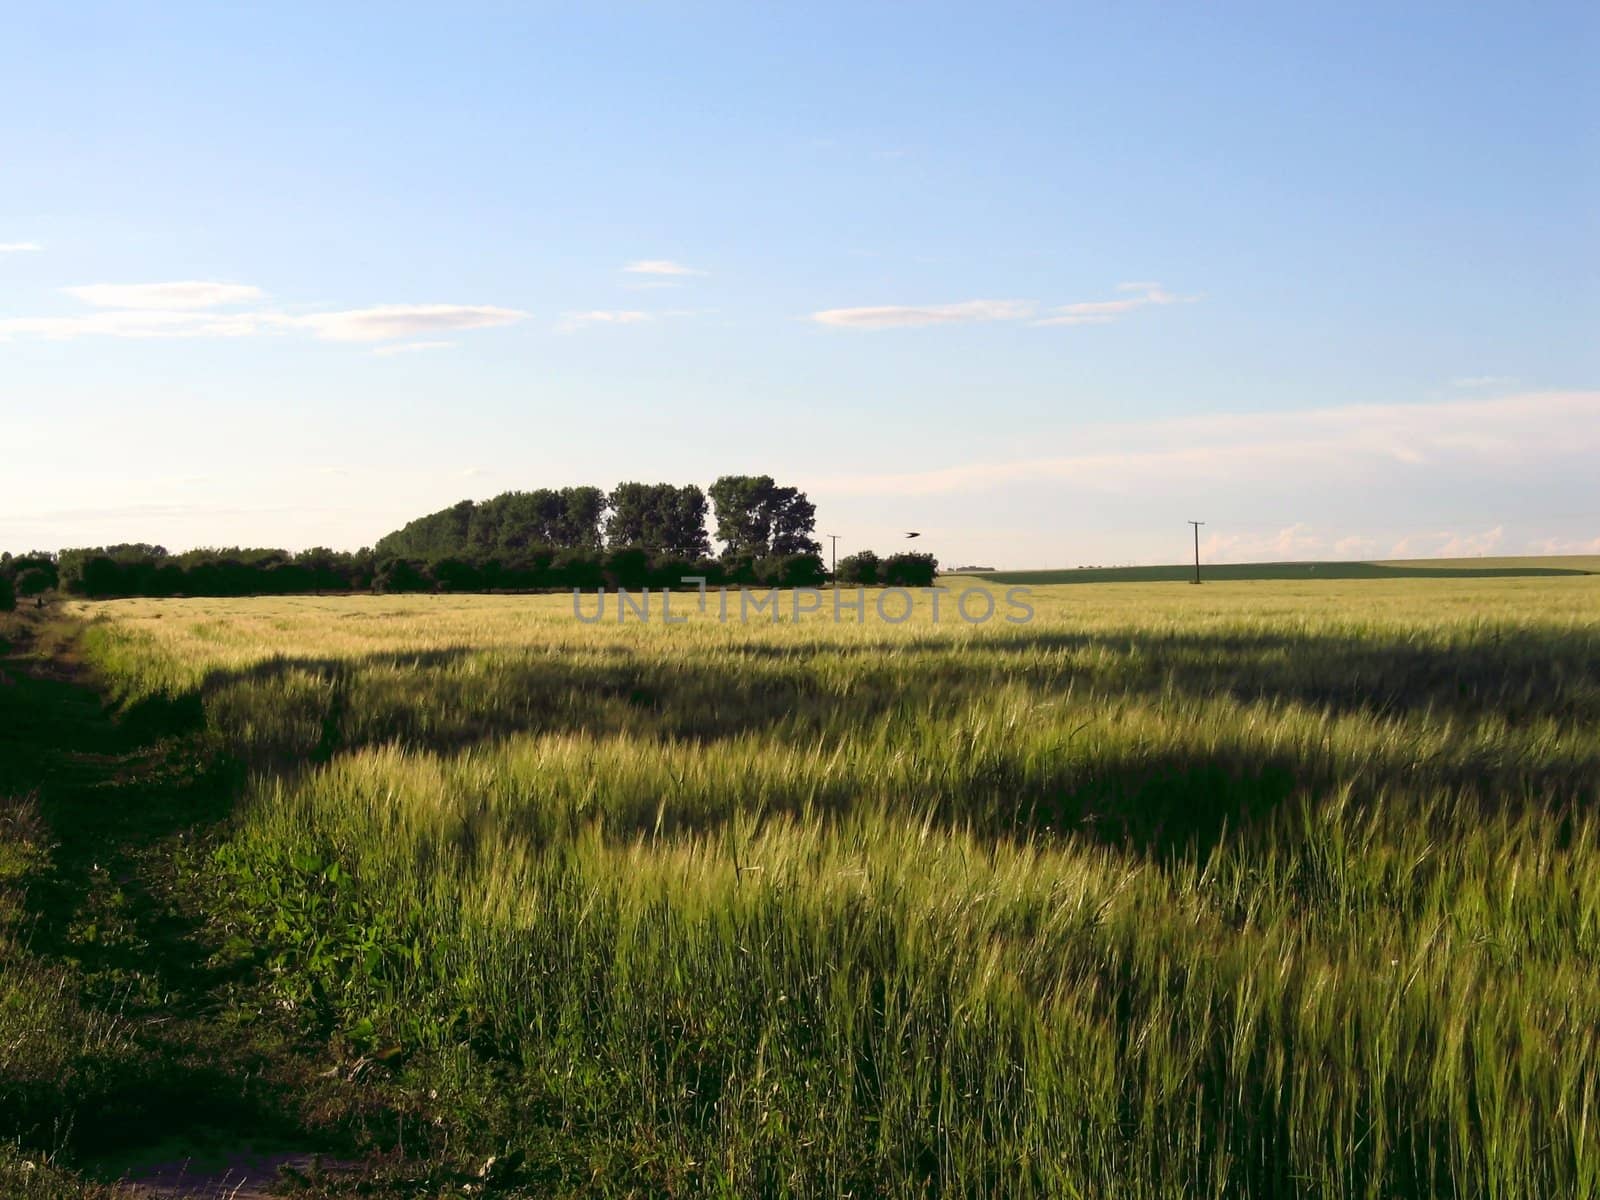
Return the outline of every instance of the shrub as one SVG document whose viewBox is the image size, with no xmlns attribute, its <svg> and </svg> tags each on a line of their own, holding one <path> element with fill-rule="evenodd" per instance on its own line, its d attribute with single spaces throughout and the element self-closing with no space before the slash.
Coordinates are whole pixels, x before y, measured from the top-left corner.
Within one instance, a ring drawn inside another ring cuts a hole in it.
<svg viewBox="0 0 1600 1200">
<path fill-rule="evenodd" d="M 374 591 L 387 593 L 420 592 L 430 590 L 432 585 L 418 562 L 404 558 L 393 558 L 380 564 L 373 585 Z"/>
<path fill-rule="evenodd" d="M 434 563 L 429 571 L 441 590 L 461 592 L 480 589 L 483 585 L 483 572 L 476 564 L 457 558 L 444 558 Z"/>
<path fill-rule="evenodd" d="M 777 557 L 776 582 L 785 587 L 814 587 L 826 582 L 827 572 L 820 555 L 812 553 L 799 553 Z"/>
<path fill-rule="evenodd" d="M 53 581 L 50 574 L 34 566 L 23 571 L 17 577 L 15 583 L 15 591 L 18 596 L 27 597 L 34 597 L 51 588 Z"/>
<path fill-rule="evenodd" d="M 646 587 L 651 581 L 650 556 L 647 550 L 636 546 L 628 546 L 608 552 L 604 562 L 604 579 L 607 587 L 636 590 Z"/>
<path fill-rule="evenodd" d="M 938 571 L 937 559 L 931 554 L 910 552 L 892 555 L 881 563 L 880 575 L 883 582 L 892 586 L 907 587 L 932 587 Z"/>
<path fill-rule="evenodd" d="M 880 561 L 877 555 L 869 550 L 864 550 L 856 554 L 847 556 L 837 563 L 837 578 L 840 583 L 861 584 L 874 584 L 880 581 Z"/>
</svg>

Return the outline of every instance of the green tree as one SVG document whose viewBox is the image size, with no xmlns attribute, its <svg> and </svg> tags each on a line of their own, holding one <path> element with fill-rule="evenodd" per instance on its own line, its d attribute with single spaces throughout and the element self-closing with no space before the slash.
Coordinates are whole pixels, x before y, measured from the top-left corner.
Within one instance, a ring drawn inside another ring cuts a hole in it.
<svg viewBox="0 0 1600 1200">
<path fill-rule="evenodd" d="M 704 492 L 696 485 L 680 487 L 667 483 L 651 485 L 628 481 L 618 485 L 610 495 L 606 529 L 607 543 L 611 548 L 640 547 L 658 555 L 695 560 L 709 556 L 709 543 L 705 528 L 707 505 Z"/>
<path fill-rule="evenodd" d="M 415 519 L 380 539 L 375 548 L 378 555 L 433 560 L 449 557 L 480 560 L 495 556 L 516 555 L 539 548 L 562 550 L 599 551 L 602 546 L 602 521 L 606 506 L 606 495 L 599 487 L 582 486 L 559 489 L 507 492 L 482 502 L 464 500 L 442 510 Z"/>
<path fill-rule="evenodd" d="M 597 551 L 603 548 L 602 524 L 606 509 L 606 495 L 600 488 L 591 486 L 578 486 L 561 489 L 564 510 L 563 518 L 556 531 L 560 539 L 546 543 L 563 549 Z"/>
<path fill-rule="evenodd" d="M 864 550 L 856 554 L 847 556 L 838 562 L 836 577 L 838 582 L 853 584 L 875 584 L 880 582 L 880 559 L 872 550 Z"/>
<path fill-rule="evenodd" d="M 386 593 L 419 592 L 432 590 L 432 582 L 418 562 L 405 558 L 391 558 L 380 563 L 373 580 L 373 590 Z"/>
<path fill-rule="evenodd" d="M 818 553 L 821 546 L 810 536 L 815 529 L 815 507 L 799 489 L 778 486 L 771 476 L 729 476 L 721 476 L 710 488 L 710 496 L 715 509 L 717 540 L 723 544 L 723 556 L 733 558 L 759 558 Z"/>
<path fill-rule="evenodd" d="M 938 564 L 934 555 L 927 553 L 908 552 L 892 555 L 882 562 L 880 572 L 882 581 L 888 585 L 902 587 L 931 587 L 937 575 Z"/>
<path fill-rule="evenodd" d="M 54 585 L 53 575 L 39 567 L 28 567 L 18 574 L 15 581 L 16 594 L 23 597 L 35 597 L 48 590 Z"/>
</svg>

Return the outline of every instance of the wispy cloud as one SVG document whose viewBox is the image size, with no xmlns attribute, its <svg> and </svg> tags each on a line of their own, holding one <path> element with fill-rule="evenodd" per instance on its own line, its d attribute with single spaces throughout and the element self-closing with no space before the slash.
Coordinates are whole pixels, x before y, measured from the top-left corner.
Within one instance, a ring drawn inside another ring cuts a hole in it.
<svg viewBox="0 0 1600 1200">
<path fill-rule="evenodd" d="M 901 474 L 841 477 L 814 482 L 818 490 L 867 495 L 965 493 L 1032 483 L 1055 483 L 1093 491 L 1127 494 L 1182 486 L 1281 479 L 1346 485 L 1358 470 L 1370 469 L 1390 472 L 1453 471 L 1471 479 L 1487 468 L 1524 468 L 1552 458 L 1600 453 L 1600 391 L 1526 393 L 1493 399 L 1416 405 L 1360 405 L 1295 412 L 1230 414 L 1082 427 L 1072 433 L 1073 454 L 1002 462 L 980 462 Z"/>
<path fill-rule="evenodd" d="M 896 305 L 830 309 L 811 313 L 811 320 L 832 327 L 870 330 L 947 324 L 1020 320 L 1031 316 L 1037 307 L 1032 301 L 979 299 L 958 303 L 916 306 Z"/>
<path fill-rule="evenodd" d="M 528 314 L 518 310 L 493 306 L 432 304 L 428 305 L 387 305 L 290 317 L 274 317 L 275 321 L 288 326 L 310 330 L 319 338 L 334 341 L 378 341 L 428 334 L 504 326 L 525 319 Z"/>
<path fill-rule="evenodd" d="M 263 331 L 264 321 L 260 313 L 211 313 L 199 311 L 110 310 L 83 315 L 52 317 L 0 318 L 0 341 L 15 337 L 31 337 L 49 340 L 65 340 L 83 337 L 148 338 L 225 338 L 249 336 Z"/>
<path fill-rule="evenodd" d="M 637 260 L 626 265 L 622 268 L 625 273 L 643 275 L 681 277 L 707 275 L 706 271 L 688 266 L 671 260 Z"/>
<path fill-rule="evenodd" d="M 43 247 L 35 242 L 9 242 L 0 244 L 0 254 L 35 252 L 41 251 Z"/>
<path fill-rule="evenodd" d="M 243 304 L 259 300 L 263 294 L 260 288 L 247 285 L 205 281 L 176 281 L 160 283 L 123 285 L 103 283 L 63 288 L 63 292 L 94 307 L 146 311 L 185 311 Z"/>
<path fill-rule="evenodd" d="M 433 341 L 418 341 L 377 347 L 371 352 L 375 355 L 387 356 L 456 348 L 459 342 L 444 340 L 435 340 Z"/>
<path fill-rule="evenodd" d="M 78 315 L 0 319 L 0 338 L 27 337 L 61 340 L 85 337 L 150 338 L 229 338 L 302 331 L 324 340 L 342 342 L 380 342 L 399 338 L 501 326 L 525 319 L 527 314 L 514 309 L 481 305 L 389 305 L 295 315 L 265 310 L 215 311 L 216 307 L 259 296 L 259 289 L 240 285 L 186 283 L 151 285 L 98 285 L 69 291 L 90 303 L 119 305 L 102 311 Z"/>
<path fill-rule="evenodd" d="M 1198 297 L 1174 295 L 1155 282 L 1132 282 L 1118 285 L 1118 291 L 1126 294 L 1114 299 L 1075 303 L 1051 309 L 1049 314 L 1034 322 L 1037 326 L 1065 326 L 1109 323 L 1142 308 L 1192 302 Z"/>
<path fill-rule="evenodd" d="M 654 320 L 654 314 L 647 312 L 631 310 L 593 310 L 589 311 L 564 313 L 557 327 L 558 331 L 569 332 L 593 325 L 627 325 L 645 323 Z"/>
<path fill-rule="evenodd" d="M 974 300 L 958 303 L 930 305 L 896 305 L 838 308 L 811 313 L 811 320 L 827 326 L 868 330 L 982 322 L 1027 321 L 1036 326 L 1107 324 L 1142 308 L 1192 302 L 1199 297 L 1175 295 L 1156 282 L 1121 283 L 1117 289 L 1122 295 L 1112 299 L 1076 303 L 1050 308 L 1040 315 L 1038 303 L 1030 300 Z"/>
<path fill-rule="evenodd" d="M 1452 382 L 1452 386 L 1463 389 L 1486 389 L 1515 386 L 1519 382 L 1517 378 L 1506 376 L 1483 375 L 1455 378 Z"/>
</svg>

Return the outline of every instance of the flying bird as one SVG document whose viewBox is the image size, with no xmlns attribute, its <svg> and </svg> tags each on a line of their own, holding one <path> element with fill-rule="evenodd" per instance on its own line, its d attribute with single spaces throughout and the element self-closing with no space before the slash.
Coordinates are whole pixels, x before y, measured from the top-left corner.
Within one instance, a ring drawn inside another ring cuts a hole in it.
<svg viewBox="0 0 1600 1200">
<path fill-rule="evenodd" d="M 908 532 L 905 534 L 906 538 L 916 538 L 921 536 L 920 532 Z"/>
</svg>

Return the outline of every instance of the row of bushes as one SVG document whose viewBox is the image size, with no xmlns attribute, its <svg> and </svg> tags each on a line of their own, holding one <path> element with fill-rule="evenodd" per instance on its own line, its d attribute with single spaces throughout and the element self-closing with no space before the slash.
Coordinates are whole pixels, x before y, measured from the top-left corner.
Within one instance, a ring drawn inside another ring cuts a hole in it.
<svg viewBox="0 0 1600 1200">
<path fill-rule="evenodd" d="M 901 553 L 880 559 L 876 553 L 866 550 L 839 560 L 836 570 L 839 583 L 867 585 L 881 584 L 902 587 L 931 587 L 938 572 L 938 562 L 933 555 L 924 553 Z"/>
<path fill-rule="evenodd" d="M 730 585 L 800 587 L 821 585 L 830 578 L 819 555 L 809 553 L 693 559 L 652 554 L 634 547 L 605 551 L 528 550 L 517 555 L 426 559 L 317 549 L 294 553 L 278 550 L 201 550 L 172 556 L 159 546 L 125 545 L 0 559 L 0 607 L 14 607 L 14 595 L 31 596 L 55 588 L 88 598 L 241 595 L 363 591 L 410 592 L 679 587 L 684 576 L 704 576 L 709 586 Z M 882 559 L 869 551 L 843 559 L 838 565 L 839 582 L 915 587 L 932 585 L 938 566 L 931 554 L 901 554 Z"/>
<path fill-rule="evenodd" d="M 409 558 L 388 558 L 378 565 L 372 589 L 383 592 L 526 590 L 559 589 L 630 589 L 681 587 L 685 576 L 703 577 L 709 585 L 814 586 L 826 581 L 827 574 L 819 556 L 812 554 L 699 560 L 653 555 L 636 547 L 602 552 L 536 551 L 515 559 L 449 557 L 430 562 Z"/>
</svg>

